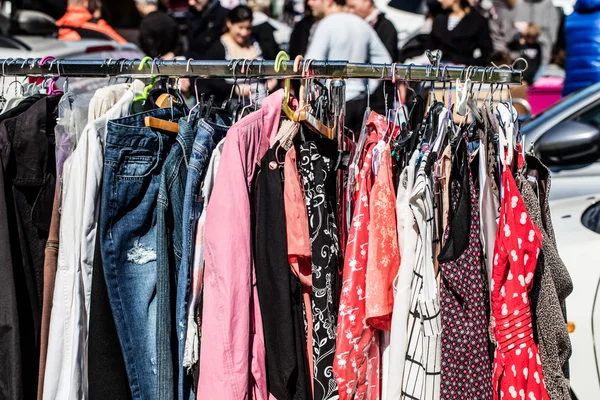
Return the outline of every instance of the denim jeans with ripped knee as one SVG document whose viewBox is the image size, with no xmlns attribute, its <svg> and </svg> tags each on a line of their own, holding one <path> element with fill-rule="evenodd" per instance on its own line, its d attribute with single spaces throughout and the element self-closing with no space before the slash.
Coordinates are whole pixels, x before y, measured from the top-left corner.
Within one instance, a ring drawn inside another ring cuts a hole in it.
<svg viewBox="0 0 600 400">
<path fill-rule="evenodd" d="M 111 121 L 107 125 L 103 183 L 99 229 L 102 257 L 109 298 L 122 350 L 133 399 L 153 400 L 157 398 L 157 366 L 156 317 L 157 247 L 157 203 L 162 165 L 175 139 L 175 135 L 169 135 L 145 126 L 143 117 L 172 118 L 171 112 L 177 118 L 183 115 L 182 109 L 158 109 Z"/>
</svg>

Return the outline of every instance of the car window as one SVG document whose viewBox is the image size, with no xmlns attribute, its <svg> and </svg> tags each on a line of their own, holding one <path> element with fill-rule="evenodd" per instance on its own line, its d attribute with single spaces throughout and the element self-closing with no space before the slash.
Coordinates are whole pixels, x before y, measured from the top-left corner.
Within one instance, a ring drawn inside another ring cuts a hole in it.
<svg viewBox="0 0 600 400">
<path fill-rule="evenodd" d="M 587 228 L 595 232 L 600 234 L 600 201 L 591 206 L 583 213 L 582 218 L 582 224 Z"/>
<path fill-rule="evenodd" d="M 597 104 L 581 113 L 576 115 L 572 120 L 590 125 L 596 128 L 600 128 L 600 104 Z"/>
</svg>

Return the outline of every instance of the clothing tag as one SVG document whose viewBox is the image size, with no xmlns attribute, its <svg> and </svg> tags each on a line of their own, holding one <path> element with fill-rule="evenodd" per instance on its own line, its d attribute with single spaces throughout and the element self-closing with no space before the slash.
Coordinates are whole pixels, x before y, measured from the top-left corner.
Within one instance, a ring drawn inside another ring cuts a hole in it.
<svg viewBox="0 0 600 400">
<path fill-rule="evenodd" d="M 538 199 L 540 198 L 538 182 L 537 177 L 530 175 L 527 176 L 527 181 L 529 182 L 533 189 Z"/>
<path fill-rule="evenodd" d="M 348 151 L 338 150 L 338 156 L 336 162 L 335 169 L 337 170 L 338 169 L 347 170 L 349 165 L 350 165 L 351 160 L 350 159 L 351 153 Z"/>
</svg>

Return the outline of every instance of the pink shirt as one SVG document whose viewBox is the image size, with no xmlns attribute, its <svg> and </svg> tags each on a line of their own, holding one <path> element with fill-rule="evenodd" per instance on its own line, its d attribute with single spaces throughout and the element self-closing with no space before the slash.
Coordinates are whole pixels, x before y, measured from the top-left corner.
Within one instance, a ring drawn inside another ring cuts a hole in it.
<svg viewBox="0 0 600 400">
<path fill-rule="evenodd" d="M 252 246 L 250 194 L 252 182 L 259 163 L 277 133 L 284 91 L 280 90 L 263 99 L 262 108 L 239 121 L 228 131 L 216 179 L 206 214 L 204 290 L 199 380 L 197 398 L 230 400 L 249 399 L 265 400 L 269 398 L 266 381 L 265 350 L 262 322 L 256 286 Z"/>
</svg>

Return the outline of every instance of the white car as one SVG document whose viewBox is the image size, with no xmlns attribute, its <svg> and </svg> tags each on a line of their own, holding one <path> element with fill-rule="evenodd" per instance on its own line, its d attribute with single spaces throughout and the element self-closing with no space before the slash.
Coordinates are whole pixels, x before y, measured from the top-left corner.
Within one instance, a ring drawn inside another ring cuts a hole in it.
<svg viewBox="0 0 600 400">
<path fill-rule="evenodd" d="M 570 336 L 573 351 L 570 360 L 570 378 L 575 400 L 600 399 L 600 372 L 598 368 L 600 357 L 597 346 L 600 346 L 600 299 L 598 295 L 600 280 L 600 269 L 596 267 L 600 262 L 598 251 L 600 247 L 600 187 L 597 195 L 579 197 L 550 201 L 552 217 L 559 253 L 571 276 L 574 288 L 573 292 L 567 299 L 567 318 L 574 328 Z"/>
<path fill-rule="evenodd" d="M 558 250 L 572 278 L 574 291 L 567 299 L 567 318 L 574 328 L 571 337 L 573 352 L 570 361 L 570 377 L 575 399 L 600 399 L 600 354 L 595 346 L 600 346 L 600 337 L 595 337 L 595 328 L 600 336 L 600 309 L 598 291 L 600 280 L 600 255 L 598 251 L 600 247 L 600 82 L 566 97 L 525 124 L 521 129 L 527 143 L 540 159 L 551 170 L 552 176 L 550 195 L 550 206 Z"/>
</svg>

